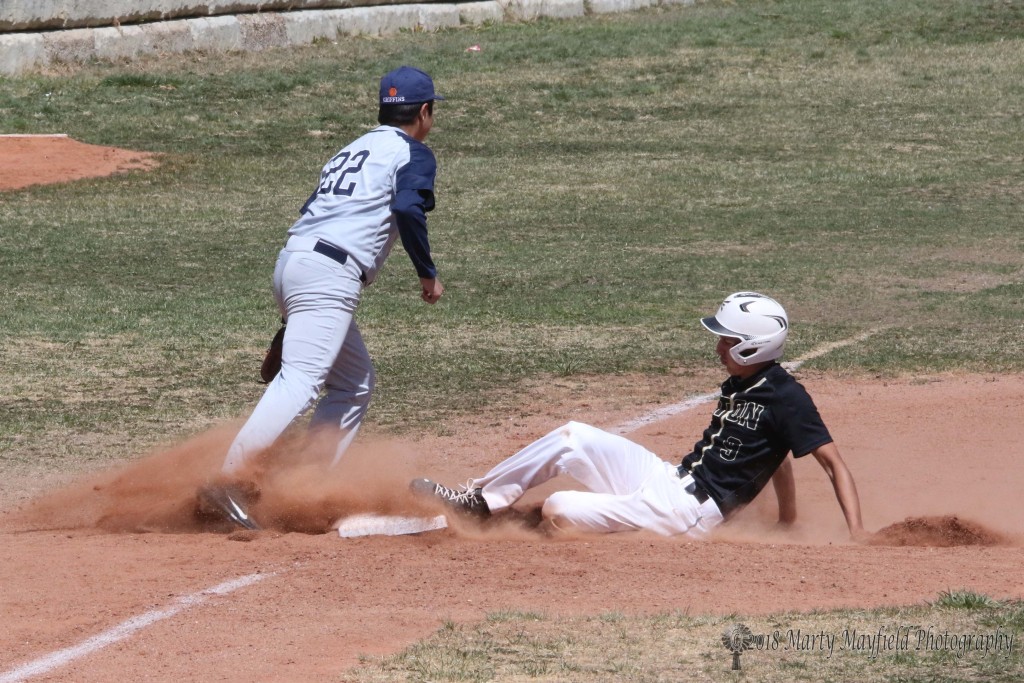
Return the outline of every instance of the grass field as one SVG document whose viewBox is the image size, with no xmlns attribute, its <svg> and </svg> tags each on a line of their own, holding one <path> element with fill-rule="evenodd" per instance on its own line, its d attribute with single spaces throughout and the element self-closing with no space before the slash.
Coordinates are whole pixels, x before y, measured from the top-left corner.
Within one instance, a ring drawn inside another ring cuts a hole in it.
<svg viewBox="0 0 1024 683">
<path fill-rule="evenodd" d="M 794 319 L 793 354 L 882 323 L 892 331 L 815 362 L 823 368 L 882 373 L 948 370 L 1019 371 L 1024 365 L 1021 334 L 1022 56 L 1018 47 L 1024 16 L 1021 2 L 822 2 L 718 2 L 632 14 L 359 39 L 301 49 L 219 57 L 174 57 L 0 81 L 0 112 L 6 132 L 64 132 L 82 141 L 163 153 L 164 165 L 156 172 L 4 194 L 0 208 L 0 257 L 8 294 L 0 304 L 7 341 L 0 368 L 8 380 L 0 438 L 5 462 L 46 460 L 56 469 L 84 437 L 97 459 L 130 456 L 153 440 L 193 432 L 212 421 L 244 414 L 259 395 L 255 366 L 277 319 L 268 287 L 274 256 L 325 158 L 374 122 L 375 78 L 393 65 L 412 62 L 430 70 L 445 95 L 430 142 L 442 167 L 430 234 L 449 297 L 436 309 L 418 302 L 412 269 L 399 252 L 360 309 L 360 321 L 381 375 L 370 424 L 420 429 L 450 413 L 477 409 L 533 377 L 663 371 L 704 362 L 708 341 L 693 321 L 731 291 L 749 288 L 771 292 L 787 305 Z"/>
<path fill-rule="evenodd" d="M 175 56 L 0 80 L 0 133 L 67 133 L 80 141 L 162 153 L 162 167 L 152 172 L 0 194 L 0 271 L 4 278 L 0 472 L 46 475 L 108 464 L 247 412 L 262 391 L 255 379 L 262 351 L 278 324 L 269 288 L 273 261 L 324 160 L 375 122 L 375 79 L 402 62 L 427 68 L 445 97 L 429 142 L 439 158 L 438 209 L 431 215 L 431 241 L 448 296 L 435 308 L 420 303 L 414 271 L 399 249 L 360 307 L 359 321 L 380 375 L 368 427 L 381 431 L 443 429 L 448 416 L 499 409 L 531 383 L 550 377 L 664 373 L 707 364 L 709 339 L 695 322 L 731 291 L 756 288 L 780 298 L 793 318 L 792 355 L 879 326 L 888 331 L 812 362 L 820 370 L 858 374 L 1024 371 L 1024 134 L 1024 3 L 1019 0 L 735 0 L 616 15 L 346 40 L 293 50 L 223 56 Z M 921 677 L 890 668 L 902 680 L 958 680 L 938 662 Z M 999 680 L 997 673 L 973 672 L 962 680 Z"/>
<path fill-rule="evenodd" d="M 398 681 L 686 681 L 758 681 L 762 683 L 817 681 L 856 681 L 863 683 L 902 681 L 1018 681 L 1022 668 L 1018 636 L 1024 624 L 1024 604 L 1000 603 L 975 593 L 951 590 L 928 605 L 868 611 L 848 610 L 808 614 L 785 614 L 766 617 L 703 617 L 677 613 L 635 618 L 614 612 L 587 618 L 551 618 L 539 613 L 508 610 L 493 613 L 483 622 L 471 625 L 446 623 L 435 635 L 394 656 L 366 660 L 350 680 L 371 683 Z M 739 624 L 748 627 L 753 638 L 740 657 L 740 670 L 732 671 L 732 652 L 722 644 L 723 633 Z"/>
</svg>

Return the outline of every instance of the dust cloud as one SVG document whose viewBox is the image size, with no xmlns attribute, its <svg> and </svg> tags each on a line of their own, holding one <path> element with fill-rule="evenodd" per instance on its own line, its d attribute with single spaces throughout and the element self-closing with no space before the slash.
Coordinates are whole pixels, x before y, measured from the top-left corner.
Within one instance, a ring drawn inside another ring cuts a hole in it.
<svg viewBox="0 0 1024 683">
<path fill-rule="evenodd" d="M 223 521 L 203 517 L 197 510 L 196 493 L 201 487 L 217 481 L 221 463 L 239 425 L 231 424 L 217 427 L 142 458 L 86 478 L 42 496 L 8 515 L 4 526 L 16 531 L 51 529 L 94 529 L 110 532 L 159 532 L 180 533 L 232 530 Z M 267 528 L 286 532 L 325 533 L 339 517 L 357 513 L 420 515 L 429 512 L 408 493 L 408 484 L 418 471 L 415 446 L 395 440 L 357 440 L 335 468 L 327 467 L 333 456 L 333 440 L 305 432 L 298 436 L 284 436 L 274 447 L 256 457 L 245 478 L 255 482 L 261 493 L 249 512 Z"/>
</svg>

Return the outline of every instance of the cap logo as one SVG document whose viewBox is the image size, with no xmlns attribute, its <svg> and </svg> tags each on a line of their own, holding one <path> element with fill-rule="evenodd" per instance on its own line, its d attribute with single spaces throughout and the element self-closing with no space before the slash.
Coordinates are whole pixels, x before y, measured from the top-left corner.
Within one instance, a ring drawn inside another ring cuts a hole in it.
<svg viewBox="0 0 1024 683">
<path fill-rule="evenodd" d="M 385 104 L 400 104 L 405 102 L 405 96 L 398 96 L 399 89 L 393 85 L 387 89 L 387 95 L 381 98 L 381 102 Z"/>
</svg>

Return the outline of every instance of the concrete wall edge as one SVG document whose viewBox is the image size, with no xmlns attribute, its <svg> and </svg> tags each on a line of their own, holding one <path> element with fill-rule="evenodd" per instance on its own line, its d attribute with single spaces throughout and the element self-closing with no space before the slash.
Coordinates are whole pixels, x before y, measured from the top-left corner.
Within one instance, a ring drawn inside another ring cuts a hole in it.
<svg viewBox="0 0 1024 683">
<path fill-rule="evenodd" d="M 0 33 L 0 76 L 18 76 L 59 64 L 79 64 L 94 60 L 129 60 L 148 55 L 183 53 L 193 51 L 209 52 L 251 51 L 311 44 L 318 40 L 335 40 L 347 35 L 385 35 L 402 30 L 437 30 L 465 25 L 476 25 L 506 21 L 528 21 L 540 18 L 570 18 L 596 13 L 631 11 L 657 5 L 693 4 L 696 0 L 481 0 L 464 3 L 429 3 L 382 5 L 192 18 L 133 25 L 23 33 Z"/>
</svg>

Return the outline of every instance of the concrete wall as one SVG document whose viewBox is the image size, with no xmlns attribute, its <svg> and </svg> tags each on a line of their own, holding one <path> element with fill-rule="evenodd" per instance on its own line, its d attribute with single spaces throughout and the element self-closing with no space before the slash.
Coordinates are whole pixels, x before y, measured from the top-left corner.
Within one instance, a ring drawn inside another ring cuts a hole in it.
<svg viewBox="0 0 1024 683">
<path fill-rule="evenodd" d="M 542 17 L 567 18 L 593 13 L 630 11 L 657 4 L 692 4 L 695 0 L 484 0 L 479 2 L 375 5 L 337 9 L 320 9 L 202 17 L 137 24 L 51 31 L 0 33 L 0 75 L 13 76 L 37 70 L 56 63 L 79 63 L 91 60 L 129 60 L 142 55 L 201 51 L 208 52 L 251 51 L 306 44 L 319 40 L 336 40 L 340 37 L 359 34 L 382 35 L 405 29 L 429 30 L 507 20 L 530 20 Z M 102 4 L 102 0 L 34 0 L 36 5 L 65 3 L 71 5 Z M 130 0 L 139 5 L 156 4 L 159 0 Z M 205 6 L 228 5 L 208 0 Z M 186 0 L 164 0 L 168 5 Z M 112 5 L 123 0 L 107 0 Z"/>
<path fill-rule="evenodd" d="M 265 12 L 347 8 L 402 4 L 421 4 L 423 0 L 266 0 L 262 1 L 244 0 L 8 0 L 0 3 L 0 32 L 27 31 L 117 26 L 167 20 Z M 625 11 L 658 4 L 658 0 L 593 0 L 589 3 L 595 12 Z"/>
<path fill-rule="evenodd" d="M 288 11 L 310 9 L 345 8 L 383 4 L 399 4 L 416 0 L 146 0 L 0 0 L 0 32 L 63 29 L 125 25 L 134 23 L 275 11 Z"/>
</svg>

